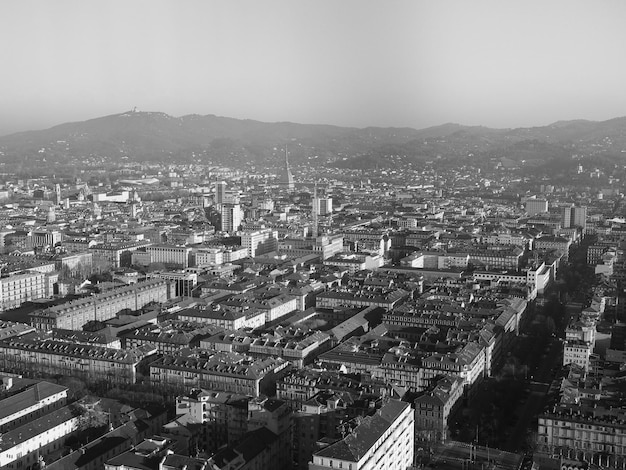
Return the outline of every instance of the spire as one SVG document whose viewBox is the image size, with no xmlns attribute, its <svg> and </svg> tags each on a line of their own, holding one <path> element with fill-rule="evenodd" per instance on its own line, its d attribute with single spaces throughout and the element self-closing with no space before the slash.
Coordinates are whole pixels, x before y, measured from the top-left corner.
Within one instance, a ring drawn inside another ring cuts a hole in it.
<svg viewBox="0 0 626 470">
<path fill-rule="evenodd" d="M 285 144 L 285 166 L 282 174 L 280 178 L 280 183 L 286 186 L 286 190 L 290 191 L 294 189 L 294 181 L 293 176 L 289 167 L 288 153 L 287 144 Z"/>
<path fill-rule="evenodd" d="M 317 181 L 314 186 L 314 193 L 312 203 L 312 217 L 313 221 L 312 234 L 313 238 L 317 238 L 318 234 L 318 224 L 319 200 L 317 196 Z"/>
</svg>

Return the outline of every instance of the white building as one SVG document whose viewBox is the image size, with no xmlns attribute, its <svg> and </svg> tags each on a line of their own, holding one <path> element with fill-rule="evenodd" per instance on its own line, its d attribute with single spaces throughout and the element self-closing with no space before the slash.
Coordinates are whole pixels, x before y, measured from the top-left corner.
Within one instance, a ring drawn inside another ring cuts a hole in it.
<svg viewBox="0 0 626 470">
<path fill-rule="evenodd" d="M 241 235 L 241 245 L 248 250 L 248 256 L 253 257 L 278 250 L 278 232 L 269 228 L 250 232 L 243 232 Z"/>
<path fill-rule="evenodd" d="M 577 340 L 567 340 L 564 345 L 563 356 L 563 364 L 564 366 L 572 363 L 578 365 L 588 372 L 589 368 L 590 358 L 593 347 L 590 342 Z"/>
<path fill-rule="evenodd" d="M 243 220 L 243 212 L 239 204 L 223 204 L 221 212 L 221 230 L 225 232 L 233 232 L 239 230 L 240 227 Z"/>
<path fill-rule="evenodd" d="M 377 470 L 382 469 L 407 470 L 412 466 L 414 453 L 414 413 L 409 403 L 391 400 L 384 405 L 372 416 L 366 417 L 347 437 L 324 448 L 314 453 L 309 464 L 309 470 L 341 469 L 346 470 Z"/>
<path fill-rule="evenodd" d="M 189 267 L 190 254 L 192 250 L 192 247 L 168 245 L 155 245 L 146 247 L 146 251 L 150 254 L 151 263 L 160 263 L 174 265 L 183 269 Z"/>
</svg>

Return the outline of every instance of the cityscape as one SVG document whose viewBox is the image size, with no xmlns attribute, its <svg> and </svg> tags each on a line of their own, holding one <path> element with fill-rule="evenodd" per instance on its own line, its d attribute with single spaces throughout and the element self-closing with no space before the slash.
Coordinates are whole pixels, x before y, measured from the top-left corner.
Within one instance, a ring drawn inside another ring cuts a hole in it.
<svg viewBox="0 0 626 470">
<path fill-rule="evenodd" d="M 2 252 L 0 369 L 3 379 L 2 468 L 208 469 L 549 468 L 622 468 L 626 463 L 626 431 L 623 380 L 626 345 L 624 294 L 626 221 L 622 190 L 626 166 L 612 163 L 613 143 L 580 148 L 554 166 L 487 154 L 463 160 L 443 155 L 430 159 L 388 154 L 375 168 L 357 169 L 343 159 L 302 158 L 304 144 L 293 138 L 273 148 L 267 168 L 247 163 L 226 167 L 223 161 L 245 162 L 234 144 L 228 157 L 190 154 L 187 163 L 73 154 L 75 129 L 123 123 L 123 129 L 134 127 L 129 120 L 154 122 L 154 114 L 135 110 L 49 131 L 38 131 L 5 138 L 0 241 Z M 19 141 L 35 142 L 39 164 L 28 169 L 12 158 Z M 592 126 L 617 142 L 614 121 Z M 444 125 L 435 139 L 459 146 Z"/>
<path fill-rule="evenodd" d="M 625 1 L 365 0 L 130 0 L 8 0 L 1 5 L 0 144 L 0 470 L 626 470 L 626 66 L 623 60 Z"/>
</svg>

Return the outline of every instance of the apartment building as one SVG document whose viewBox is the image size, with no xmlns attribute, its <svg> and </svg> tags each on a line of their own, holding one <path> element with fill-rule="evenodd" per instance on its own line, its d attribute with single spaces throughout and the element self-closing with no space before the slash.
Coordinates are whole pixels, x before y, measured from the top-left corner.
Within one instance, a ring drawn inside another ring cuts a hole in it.
<svg viewBox="0 0 626 470">
<path fill-rule="evenodd" d="M 541 414 L 538 420 L 538 444 L 547 449 L 563 448 L 586 453 L 588 458 L 594 453 L 608 454 L 624 462 L 626 455 L 626 415 L 623 409 L 599 405 L 593 406 L 581 406 L 574 404 L 558 406 L 554 411 Z"/>
<path fill-rule="evenodd" d="M 109 243 L 94 245 L 89 248 L 95 259 L 100 259 L 111 264 L 112 268 L 117 268 L 130 265 L 132 252 L 148 247 L 153 243 L 146 241 L 138 241 L 140 242 Z"/>
<path fill-rule="evenodd" d="M 219 305 L 217 305 L 212 308 L 198 309 L 200 308 L 189 308 L 178 311 L 176 314 L 179 320 L 207 324 L 215 325 L 226 330 L 238 330 L 244 328 L 257 328 L 265 324 L 266 315 L 264 311 L 258 310 L 251 310 L 241 311 L 233 309 L 225 308 Z"/>
<path fill-rule="evenodd" d="M 80 415 L 76 408 L 71 406 L 66 406 L 29 421 L 3 434 L 0 443 L 0 467 L 4 469 L 20 469 L 27 468 L 33 464 L 39 463 L 39 456 L 45 459 L 46 455 L 59 447 L 59 442 L 78 430 Z"/>
<path fill-rule="evenodd" d="M 275 386 L 275 381 L 279 372 L 288 367 L 289 363 L 279 358 L 270 358 L 262 360 L 251 361 L 245 360 L 244 356 L 234 353 L 217 353 L 207 357 L 197 355 L 183 356 L 176 356 L 166 355 L 150 364 L 150 381 L 154 386 L 180 389 L 201 388 L 247 395 L 258 397 L 261 393 L 272 394 Z"/>
<path fill-rule="evenodd" d="M 0 279 L 0 310 L 5 310 L 18 307 L 25 302 L 48 297 L 52 295 L 54 283 L 58 280 L 58 274 L 54 272 L 52 273 L 44 273 L 32 271 L 15 274 Z"/>
<path fill-rule="evenodd" d="M 44 381 L 34 383 L 29 382 L 25 387 L 22 383 L 23 379 L 8 377 L 2 377 L 2 391 L 11 394 L 0 401 L 0 433 L 4 433 L 11 429 L 21 425 L 43 415 L 50 410 L 61 408 L 67 403 L 68 393 L 68 388 L 60 385 Z"/>
<path fill-rule="evenodd" d="M 365 417 L 360 424 L 346 437 L 314 453 L 309 464 L 309 470 L 343 469 L 348 470 L 376 470 L 384 468 L 402 470 L 409 470 L 413 464 L 414 446 L 414 413 L 409 403 L 391 400 L 385 404 L 372 416 Z"/>
<path fill-rule="evenodd" d="M 416 435 L 423 439 L 432 440 L 446 440 L 448 432 L 448 419 L 456 407 L 460 404 L 464 389 L 463 385 L 463 381 L 460 377 L 453 375 L 449 375 L 441 378 L 428 390 L 423 393 L 414 400 L 415 410 L 415 425 Z"/>
<path fill-rule="evenodd" d="M 111 383 L 126 384 L 135 384 L 137 373 L 137 367 L 141 361 L 156 352 L 156 347 L 144 347 L 131 350 L 120 350 L 88 345 L 80 345 L 47 339 L 42 340 L 35 337 L 23 337 L 0 341 L 0 370 L 11 373 L 26 373 L 31 374 L 40 373 L 54 375 L 72 376 L 91 381 L 106 380 Z"/>
<path fill-rule="evenodd" d="M 87 323 L 92 320 L 103 321 L 113 318 L 123 309 L 138 310 L 152 302 L 162 303 L 168 299 L 167 281 L 157 279 L 118 288 L 103 293 L 69 302 L 30 313 L 29 318 L 31 325 L 40 330 L 49 331 L 55 328 L 74 330 L 80 330 Z"/>
</svg>

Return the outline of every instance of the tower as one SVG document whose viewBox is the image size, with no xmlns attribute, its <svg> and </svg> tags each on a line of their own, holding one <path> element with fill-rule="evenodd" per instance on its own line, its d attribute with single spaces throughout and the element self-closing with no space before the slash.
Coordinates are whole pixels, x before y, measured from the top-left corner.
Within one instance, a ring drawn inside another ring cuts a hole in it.
<svg viewBox="0 0 626 470">
<path fill-rule="evenodd" d="M 216 197 L 215 201 L 217 205 L 223 205 L 226 201 L 226 183 L 223 181 L 221 181 L 216 183 Z"/>
<path fill-rule="evenodd" d="M 285 167 L 281 176 L 280 180 L 280 184 L 285 186 L 288 191 L 294 190 L 294 180 L 289 166 L 288 155 L 287 145 L 285 145 Z"/>
<path fill-rule="evenodd" d="M 57 205 L 61 204 L 61 188 L 59 183 L 55 184 L 55 204 Z"/>
<path fill-rule="evenodd" d="M 225 232 L 234 232 L 240 229 L 243 218 L 242 210 L 240 204 L 235 204 L 227 203 L 222 205 L 221 212 L 221 230 Z"/>
<path fill-rule="evenodd" d="M 56 221 L 56 217 L 55 210 L 54 206 L 50 206 L 47 213 L 46 222 L 49 223 L 53 223 Z"/>
<path fill-rule="evenodd" d="M 312 215 L 313 223 L 312 234 L 313 238 L 317 238 L 318 234 L 318 225 L 319 203 L 319 199 L 317 195 L 317 183 L 315 183 L 314 189 L 314 193 L 312 201 Z"/>
<path fill-rule="evenodd" d="M 580 207 L 575 207 L 573 210 L 573 221 L 572 219 L 573 225 L 583 228 L 583 233 L 586 228 L 587 210 L 587 206 L 582 206 Z"/>
<path fill-rule="evenodd" d="M 570 228 L 572 225 L 572 223 L 573 205 L 569 205 L 561 208 L 562 213 L 561 214 L 561 226 L 564 228 Z"/>
</svg>

